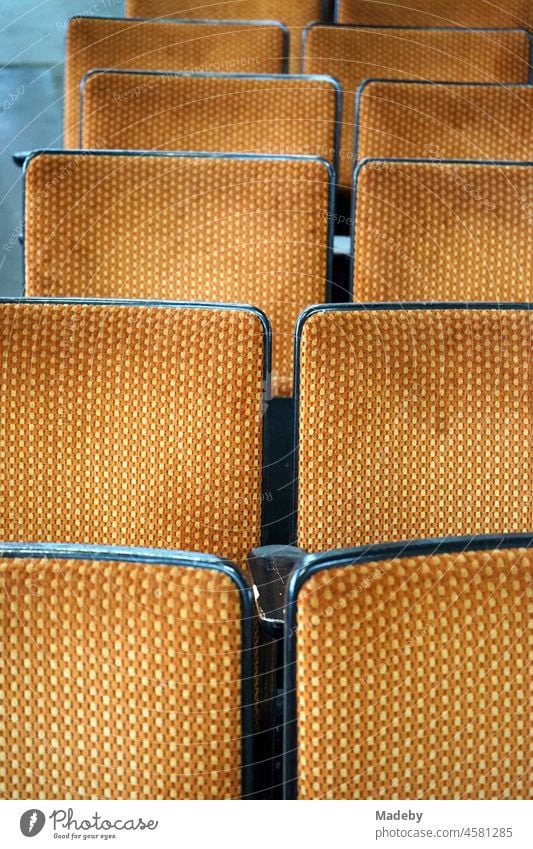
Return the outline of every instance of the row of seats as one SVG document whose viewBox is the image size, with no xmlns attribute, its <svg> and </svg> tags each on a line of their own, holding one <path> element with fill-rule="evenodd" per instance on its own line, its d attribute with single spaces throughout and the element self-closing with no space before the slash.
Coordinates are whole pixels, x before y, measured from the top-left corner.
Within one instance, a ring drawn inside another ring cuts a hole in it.
<svg viewBox="0 0 533 849">
<path fill-rule="evenodd" d="M 283 784 L 287 798 L 358 797 L 530 797 L 528 620 L 532 594 L 530 536 L 502 536 L 532 528 L 531 461 L 529 457 L 531 310 L 527 305 L 357 305 L 313 307 L 300 316 L 296 345 L 296 543 L 302 550 L 330 552 L 297 559 L 286 597 L 270 608 L 271 580 L 257 581 L 249 551 L 260 545 L 265 529 L 269 352 L 269 322 L 253 308 L 205 305 L 27 300 L 0 304 L 2 351 L 1 536 L 2 698 L 9 708 L 0 723 L 0 788 L 10 798 L 224 798 L 255 795 L 264 776 L 258 697 L 253 688 L 251 567 L 261 618 L 280 627 L 285 649 Z M 418 539 L 445 538 L 427 543 L 376 545 L 382 539 Z M 378 725 L 372 706 L 382 698 L 384 715 Z"/>
<path fill-rule="evenodd" d="M 5 799 L 214 799 L 255 798 L 265 765 L 257 754 L 253 704 L 252 595 L 239 572 L 221 559 L 172 552 L 99 546 L 3 544 L 0 553 L 3 717 L 0 723 L 0 788 Z M 531 799 L 531 736 L 529 637 L 533 591 L 533 559 L 531 534 L 359 548 L 306 557 L 288 587 L 288 622 L 284 632 L 283 771 L 280 781 L 285 799 Z"/>
<path fill-rule="evenodd" d="M 1 376 L 0 545 L 0 692 L 7 709 L 0 718 L 0 791 L 9 798 L 531 798 L 530 645 L 532 506 L 529 256 L 530 35 L 521 26 L 522 5 L 500 14 L 481 0 L 448 10 L 461 28 L 358 19 L 374 3 L 338 1 L 333 26 L 324 3 L 232 2 L 217 4 L 218 21 L 174 20 L 195 13 L 190 2 L 130 0 L 127 19 L 75 18 L 67 33 L 64 150 L 34 152 L 25 160 L 24 245 L 25 299 L 0 303 Z M 345 279 L 335 265 L 333 233 L 345 215 L 352 182 L 353 267 Z M 417 16 L 446 13 L 420 1 Z"/>
<path fill-rule="evenodd" d="M 82 101 L 89 100 L 83 123 L 91 122 L 92 128 L 83 127 L 81 120 L 80 89 L 104 84 L 90 79 L 94 69 L 216 72 L 246 72 L 278 75 L 286 71 L 287 33 L 281 24 L 273 23 L 126 20 L 82 17 L 72 19 L 68 28 L 65 73 L 65 115 L 64 142 L 66 147 L 77 148 L 81 142 L 111 148 L 115 133 L 120 140 L 120 119 L 113 114 L 121 111 L 129 129 L 128 146 L 139 147 L 146 135 L 136 136 L 137 123 L 147 123 L 147 115 L 156 113 L 162 126 L 155 138 L 158 147 L 170 145 L 181 130 L 172 122 L 184 93 L 183 83 L 175 82 L 170 86 L 167 79 L 129 86 L 127 80 L 114 80 L 123 87 L 119 93 L 109 92 L 100 103 L 97 90 L 92 96 L 97 102 L 90 108 L 90 95 L 83 94 Z M 382 28 L 312 25 L 304 33 L 301 71 L 306 75 L 333 76 L 341 86 L 343 97 L 338 156 L 340 185 L 346 191 L 350 188 L 354 159 L 353 135 L 355 94 L 360 85 L 369 78 L 497 83 L 527 83 L 530 77 L 531 40 L 528 33 L 520 30 L 488 30 Z M 256 106 L 255 118 L 261 113 L 261 103 Z M 302 145 L 314 140 L 302 137 Z M 233 141 L 230 134 L 224 148 Z M 265 111 L 272 123 L 272 112 Z M 191 150 L 190 136 L 186 143 Z"/>
<path fill-rule="evenodd" d="M 206 154 L 109 153 L 101 152 L 48 152 L 30 155 L 25 165 L 25 292 L 29 297 L 136 298 L 253 303 L 267 314 L 273 326 L 273 395 L 292 396 L 292 336 L 297 316 L 306 305 L 331 300 L 333 277 L 332 209 L 333 175 L 330 166 L 320 158 Z M 531 291 L 530 189 L 533 169 L 530 164 L 444 162 L 364 160 L 356 172 L 354 271 L 342 298 L 359 301 L 474 300 L 530 301 Z"/>
<path fill-rule="evenodd" d="M 200 6 L 196 0 L 126 0 L 125 13 L 127 17 L 146 19 L 166 18 L 171 19 L 189 19 L 202 18 L 232 21 L 243 20 L 248 21 L 269 20 L 282 21 L 290 34 L 289 68 L 294 72 L 299 72 L 301 59 L 300 45 L 302 30 L 310 21 L 331 20 L 333 12 L 331 0 L 299 0 L 293 3 L 287 3 L 282 0 L 228 0 Z"/>
<path fill-rule="evenodd" d="M 316 0 L 300 0 L 288 7 L 277 0 L 221 0 L 214 8 L 210 5 L 203 7 L 207 17 L 218 17 L 224 19 L 255 19 L 274 18 L 282 20 L 291 28 L 304 26 L 310 21 L 322 19 L 335 21 L 339 23 L 377 26 L 388 25 L 402 25 L 424 27 L 453 25 L 471 28 L 481 26 L 500 27 L 529 26 L 531 9 L 528 0 L 507 0 L 505 6 L 496 5 L 489 0 L 417 0 L 417 7 L 403 6 L 401 0 L 390 0 L 387 4 L 377 3 L 373 0 L 337 0 L 333 3 L 321 3 Z M 144 17 L 195 18 L 199 10 L 197 0 L 126 0 L 126 15 L 130 17 Z"/>
<path fill-rule="evenodd" d="M 289 30 L 291 39 L 290 68 L 296 73 L 300 68 L 302 31 L 311 22 L 334 22 L 338 24 L 379 27 L 387 26 L 424 28 L 461 27 L 471 29 L 480 27 L 533 29 L 529 0 L 506 0 L 505 5 L 496 4 L 489 0 L 417 0 L 416 6 L 407 5 L 400 0 L 390 0 L 386 3 L 380 3 L 373 0 L 302 0 L 289 4 L 276 0 L 231 0 L 200 6 L 195 0 L 126 0 L 125 10 L 127 17 L 182 19 L 203 17 L 230 20 L 245 19 L 249 21 L 269 19 L 283 21 Z"/>
<path fill-rule="evenodd" d="M 64 142 L 66 147 L 77 147 L 79 143 L 80 86 L 85 74 L 94 69 L 138 69 L 169 71 L 252 71 L 257 73 L 280 74 L 287 70 L 287 31 L 281 24 L 256 22 L 250 24 L 235 22 L 218 23 L 213 21 L 180 23 L 160 21 L 144 21 L 107 18 L 78 17 L 71 20 L 67 32 L 65 67 L 64 126 Z"/>
<path fill-rule="evenodd" d="M 4 504 L 0 538 L 10 541 L 94 542 L 164 547 L 214 553 L 244 565 L 247 554 L 261 543 L 262 476 L 267 467 L 263 437 L 264 406 L 270 398 L 270 330 L 266 318 L 254 308 L 143 302 L 51 302 L 32 300 L 2 304 L 3 371 L 2 486 Z M 312 552 L 384 540 L 529 530 L 533 509 L 528 490 L 532 466 L 527 458 L 528 418 L 532 401 L 529 375 L 532 316 L 527 305 L 379 305 L 312 306 L 299 317 L 295 370 L 298 482 L 296 545 Z"/>
<path fill-rule="evenodd" d="M 313 26 L 308 30 L 304 48 L 303 69 L 305 73 L 328 73 L 338 80 L 344 92 L 344 102 L 340 140 L 339 183 L 346 190 L 350 185 L 354 159 L 353 136 L 355 95 L 359 86 L 368 78 L 401 79 L 405 80 L 519 83 L 527 83 L 530 78 L 530 63 L 531 43 L 529 34 L 523 31 L 430 29 L 371 29 L 344 27 Z"/>
<path fill-rule="evenodd" d="M 94 71 L 87 73 L 82 82 L 80 106 L 81 126 L 79 145 L 82 149 L 169 150 L 191 150 L 323 156 L 335 167 L 336 161 L 338 124 L 341 116 L 341 91 L 338 83 L 329 76 L 273 75 L 246 73 L 215 73 L 116 71 Z"/>
<path fill-rule="evenodd" d="M 343 93 L 335 79 L 327 76 L 121 71 L 92 71 L 84 77 L 81 93 L 81 127 L 79 143 L 80 149 L 167 150 L 190 150 L 312 155 L 325 157 L 336 169 L 338 160 L 337 139 Z M 355 161 L 367 158 L 403 158 L 530 161 L 533 87 L 526 84 L 420 82 L 392 80 L 366 80 L 357 90 L 354 130 Z"/>
</svg>

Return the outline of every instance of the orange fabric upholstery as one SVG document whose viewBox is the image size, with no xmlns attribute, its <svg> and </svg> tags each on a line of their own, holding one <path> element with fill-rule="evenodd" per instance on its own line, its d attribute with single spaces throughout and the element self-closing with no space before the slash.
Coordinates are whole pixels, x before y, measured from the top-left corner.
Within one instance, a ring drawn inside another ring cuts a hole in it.
<svg viewBox="0 0 533 849">
<path fill-rule="evenodd" d="M 372 0 L 337 0 L 337 19 L 339 23 L 358 24 L 376 26 L 457 27 L 532 28 L 533 20 L 531 5 L 529 0 L 507 0 L 498 3 L 493 0 L 417 0 L 416 4 L 407 4 L 402 0 L 389 0 L 385 3 Z"/>
<path fill-rule="evenodd" d="M 300 590 L 297 602 L 298 797 L 302 799 L 529 799 L 533 797 L 533 764 L 530 744 L 532 671 L 531 614 L 533 603 L 533 549 L 508 549 L 385 559 L 319 571 L 309 577 Z"/>
<path fill-rule="evenodd" d="M 213 553 L 243 564 L 250 549 L 261 542 L 262 422 L 265 358 L 265 330 L 261 319 L 251 310 L 203 307 L 42 304 L 0 304 L 0 360 L 2 372 L 0 422 L 4 436 L 0 444 L 0 539 L 4 541 L 64 542 L 161 547 Z"/>
<path fill-rule="evenodd" d="M 527 302 L 533 299 L 533 245 L 530 237 L 533 209 L 529 201 L 533 191 L 533 165 L 519 165 L 416 162 L 418 163 L 385 161 L 362 163 L 357 173 L 356 189 L 354 299 L 361 301 L 410 301 L 415 300 L 504 301 Z"/>
<path fill-rule="evenodd" d="M 302 154 L 322 156 L 333 164 L 335 160 L 338 88 L 332 79 L 307 79 L 280 75 L 276 77 L 233 75 L 118 73 L 98 72 L 86 78 L 83 93 L 82 126 L 82 144 L 84 148 L 98 148 L 158 150 L 195 150 L 219 152 L 254 152 L 272 154 Z"/>
<path fill-rule="evenodd" d="M 527 307 L 504 309 L 476 308 L 472 305 L 464 308 L 312 309 L 302 323 L 299 344 L 299 410 L 298 545 L 311 552 L 371 543 L 459 535 L 529 531 L 533 525 L 533 463 L 528 448 L 533 418 L 533 382 L 531 375 L 533 316 Z"/>
<path fill-rule="evenodd" d="M 529 74 L 530 40 L 527 33 L 519 31 L 476 31 L 387 28 L 378 29 L 343 26 L 315 26 L 307 30 L 303 64 L 305 73 L 327 73 L 337 78 L 343 87 L 343 121 L 341 135 L 339 177 L 340 183 L 347 188 L 351 187 L 354 158 L 354 144 L 355 98 L 357 88 L 365 79 L 372 78 L 482 82 L 527 82 Z"/>
<path fill-rule="evenodd" d="M 80 138 L 80 84 L 85 74 L 92 69 L 101 68 L 108 69 L 226 71 L 252 71 L 256 73 L 280 73 L 284 70 L 285 38 L 284 32 L 280 25 L 255 23 L 251 25 L 237 22 L 226 24 L 198 22 L 145 21 L 94 17 L 77 17 L 70 21 L 67 33 L 65 75 L 65 114 L 64 129 L 65 145 L 70 148 L 78 147 Z"/>
<path fill-rule="evenodd" d="M 358 159 L 369 157 L 394 158 L 451 159 L 502 161 L 533 160 L 533 86 L 443 83 L 436 84 L 371 81 L 360 88 L 357 120 L 358 142 L 356 154 Z"/>
<path fill-rule="evenodd" d="M 226 799 L 241 797 L 243 741 L 242 653 L 244 647 L 240 593 L 234 578 L 220 570 L 166 563 L 161 552 L 161 565 L 138 562 L 32 557 L 0 557 L 0 692 L 3 708 L 0 720 L 0 793 L 7 799 Z"/>
<path fill-rule="evenodd" d="M 299 72 L 301 57 L 300 49 L 303 27 L 312 21 L 319 21 L 321 17 L 321 0 L 299 0 L 287 3 L 283 0 L 219 0 L 215 4 L 211 3 L 201 5 L 197 0 L 126 0 L 126 14 L 131 17 L 152 18 L 160 17 L 177 18 L 195 18 L 200 16 L 206 18 L 216 18 L 224 20 L 274 20 L 283 22 L 290 30 L 290 68 L 293 73 Z"/>
<path fill-rule="evenodd" d="M 273 325 L 273 393 L 290 396 L 292 392 L 293 326 L 299 313 L 307 304 L 325 301 L 328 260 L 330 170 L 325 162 L 315 159 L 90 154 L 44 153 L 30 160 L 26 170 L 25 250 L 26 269 L 26 293 L 33 296 L 147 298 L 249 303 L 262 307 Z"/>
</svg>

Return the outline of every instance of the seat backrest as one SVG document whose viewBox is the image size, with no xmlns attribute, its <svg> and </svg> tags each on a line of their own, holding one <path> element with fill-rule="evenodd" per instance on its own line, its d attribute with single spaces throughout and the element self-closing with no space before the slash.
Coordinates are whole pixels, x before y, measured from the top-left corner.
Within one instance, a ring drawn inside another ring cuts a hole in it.
<svg viewBox="0 0 533 849">
<path fill-rule="evenodd" d="M 249 24 L 240 22 L 194 21 L 150 21 L 129 19 L 86 17 L 74 17 L 69 23 L 67 33 L 65 71 L 65 107 L 64 138 L 66 147 L 73 148 L 79 146 L 80 128 L 80 84 L 85 74 L 95 68 L 176 71 L 220 71 L 251 70 L 255 73 L 281 73 L 286 69 L 287 33 L 282 24 L 255 22 Z"/>
<path fill-rule="evenodd" d="M 340 88 L 333 78 L 280 75 L 149 73 L 96 71 L 88 74 L 84 81 L 82 101 L 82 148 L 93 148 L 161 150 L 197 150 L 219 152 L 254 152 L 270 154 L 318 155 L 335 164 L 336 141 L 340 108 Z"/>
<path fill-rule="evenodd" d="M 530 0 L 505 0 L 505 3 L 496 3 L 491 0 L 417 0 L 416 5 L 410 5 L 401 0 L 389 0 L 385 3 L 377 3 L 373 0 L 336 0 L 336 19 L 339 23 L 381 26 L 448 27 L 522 27 L 530 30 L 533 23 Z"/>
<path fill-rule="evenodd" d="M 507 161 L 533 160 L 533 86 L 521 85 L 450 83 L 433 83 L 369 80 L 359 88 L 356 109 L 356 158 L 416 158 L 437 160 L 446 159 Z"/>
<path fill-rule="evenodd" d="M 533 301 L 533 246 L 531 238 L 533 215 L 533 162 L 521 164 L 368 160 L 358 166 L 355 181 L 355 206 L 354 299 L 360 301 L 464 300 L 469 301 Z"/>
<path fill-rule="evenodd" d="M 326 282 L 329 276 L 331 218 L 329 214 L 333 181 L 331 167 L 322 159 L 233 155 L 66 153 L 37 154 L 26 163 L 25 237 L 26 294 L 33 296 L 146 298 L 251 303 L 261 307 L 271 319 L 274 335 L 274 393 L 292 394 L 293 326 L 303 306 L 326 300 Z"/>
<path fill-rule="evenodd" d="M 33 302 L 4 302 L 0 302 L 1 413 L 0 472 L 0 541 L 63 542 L 164 547 L 212 553 L 241 563 L 261 538 L 261 504 L 264 394 L 268 394 L 268 335 L 264 317 L 252 308 L 203 305 Z"/>
<path fill-rule="evenodd" d="M 244 19 L 249 20 L 281 20 L 290 30 L 290 70 L 294 73 L 299 73 L 301 57 L 300 48 L 302 31 L 307 23 L 321 20 L 322 0 L 297 0 L 297 2 L 286 2 L 286 0 L 223 0 L 214 4 L 203 5 L 200 10 L 198 0 L 126 0 L 126 16 L 148 18 L 162 17 L 175 18 L 194 18 L 200 11 L 202 16 L 230 20 Z"/>
<path fill-rule="evenodd" d="M 530 799 L 533 792 L 533 760 L 529 741 L 532 677 L 530 637 L 533 596 L 533 537 L 529 535 L 434 541 L 348 550 L 310 557 L 291 583 L 288 607 L 285 697 L 285 798 L 325 799 Z"/>
<path fill-rule="evenodd" d="M 516 30 L 417 29 L 388 27 L 376 28 L 321 25 L 309 27 L 305 33 L 303 67 L 305 73 L 331 74 L 340 81 L 343 91 L 343 123 L 340 142 L 339 182 L 346 188 L 350 188 L 354 161 L 353 139 L 354 131 L 356 90 L 365 79 L 373 78 L 483 82 L 506 82 L 527 83 L 529 78 L 530 38 L 527 32 Z"/>
<path fill-rule="evenodd" d="M 311 552 L 355 545 L 453 535 L 525 532 L 533 528 L 533 504 L 530 495 L 533 478 L 532 455 L 528 448 L 533 419 L 533 380 L 531 370 L 533 318 L 530 305 L 460 305 L 380 304 L 315 307 L 305 311 L 298 326 L 296 384 L 298 404 L 298 546 Z"/>
<path fill-rule="evenodd" d="M 250 793 L 252 726 L 252 616 L 250 590 L 237 570 L 218 558 L 156 550 L 54 545 L 3 545 L 0 557 L 0 673 L 5 694 L 3 721 L 0 726 L 1 788 L 3 799 L 234 799 Z"/>
</svg>

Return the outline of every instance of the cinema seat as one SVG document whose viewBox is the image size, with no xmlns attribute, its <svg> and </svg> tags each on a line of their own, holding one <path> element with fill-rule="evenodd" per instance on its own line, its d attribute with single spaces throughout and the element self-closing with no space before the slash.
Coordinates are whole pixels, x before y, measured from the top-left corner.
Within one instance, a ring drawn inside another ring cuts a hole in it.
<svg viewBox="0 0 533 849">
<path fill-rule="evenodd" d="M 287 799 L 449 799 L 464 800 L 531 799 L 533 795 L 533 759 L 530 746 L 532 673 L 531 634 L 533 599 L 533 536 L 525 535 L 454 538 L 356 548 L 308 556 L 291 580 L 288 593 L 288 619 L 286 627 L 284 786 Z M 376 828 L 397 825 L 376 822 Z"/>
<path fill-rule="evenodd" d="M 82 543 L 170 548 L 210 553 L 244 565 L 248 551 L 261 540 L 261 500 L 263 464 L 263 406 L 268 395 L 269 333 L 264 316 L 252 308 L 205 305 L 103 302 L 5 301 L 0 302 L 1 425 L 0 460 L 0 540 L 7 543 L 15 541 Z"/>
<path fill-rule="evenodd" d="M 530 372 L 533 319 L 530 305 L 494 304 L 401 304 L 312 306 L 300 318 L 297 333 L 296 393 L 298 408 L 297 477 L 297 545 L 308 552 L 421 538 L 529 531 L 533 525 L 533 503 L 530 497 L 533 469 L 527 446 L 533 420 L 533 383 Z"/>
<path fill-rule="evenodd" d="M 341 23 L 371 26 L 458 27 L 474 28 L 479 27 L 520 27 L 531 29 L 533 22 L 530 3 L 526 0 L 507 0 L 503 3 L 496 3 L 491 0 L 417 0 L 416 4 L 411 5 L 399 0 L 389 0 L 385 3 L 380 3 L 373 0 L 336 0 L 336 20 Z"/>
<path fill-rule="evenodd" d="M 69 23 L 66 42 L 64 139 L 66 148 L 79 147 L 80 129 L 80 84 L 85 74 L 95 68 L 176 71 L 242 71 L 251 70 L 255 73 L 280 73 L 286 70 L 287 33 L 284 27 L 276 22 L 247 24 L 243 22 L 188 21 L 149 21 L 134 19 L 87 17 L 74 17 Z M 107 146 L 104 140 L 100 146 Z"/>
<path fill-rule="evenodd" d="M 370 28 L 346 26 L 326 26 L 316 25 L 305 29 L 302 67 L 305 73 L 330 74 L 340 81 L 343 91 L 343 123 L 340 140 L 339 181 L 346 191 L 350 189 L 354 158 L 354 145 L 355 97 L 357 88 L 365 79 L 372 78 L 415 80 L 437 80 L 479 82 L 505 82 L 528 83 L 530 67 L 530 37 L 526 32 L 517 30 L 495 30 L 491 31 L 450 29 Z"/>
<path fill-rule="evenodd" d="M 356 111 L 356 158 L 446 159 L 508 161 L 533 160 L 533 86 L 521 85 L 410 82 L 372 80 L 364 82 L 359 90 Z"/>
<path fill-rule="evenodd" d="M 3 799 L 138 799 L 238 799 L 251 793 L 252 743 L 252 592 L 236 567 L 214 556 L 160 550 L 97 546 L 15 544 L 2 546 L 0 557 L 0 690 L 3 707 L 0 723 L 0 788 Z"/>
<path fill-rule="evenodd" d="M 266 311 L 273 325 L 273 393 L 286 396 L 292 393 L 293 329 L 298 314 L 306 304 L 325 301 L 332 252 L 330 244 L 331 219 L 329 215 L 333 180 L 331 165 L 317 158 L 195 154 L 143 154 L 51 152 L 34 155 L 25 164 L 25 230 L 24 241 L 26 292 L 28 296 L 102 298 L 140 298 L 251 303 Z"/>
<path fill-rule="evenodd" d="M 107 147 L 120 149 L 169 150 L 197 150 L 219 152 L 253 152 L 271 154 L 304 154 L 321 156 L 335 165 L 337 128 L 340 117 L 340 88 L 333 78 L 280 75 L 157 73 L 94 71 L 85 76 L 82 92 L 82 147 L 95 149 L 102 146 L 100 140 L 105 138 Z"/>
<path fill-rule="evenodd" d="M 310 22 L 321 20 L 323 0 L 299 0 L 287 3 L 282 0 L 232 0 L 200 5 L 197 0 L 126 0 L 126 15 L 131 17 L 152 18 L 166 17 L 171 18 L 193 18 L 201 13 L 202 17 L 232 20 L 281 20 L 290 30 L 290 68 L 293 73 L 300 71 L 300 47 L 303 27 Z"/>
<path fill-rule="evenodd" d="M 355 216 L 354 299 L 360 301 L 464 300 L 469 301 L 533 301 L 533 255 L 530 234 L 533 211 L 530 201 L 533 191 L 533 163 L 484 163 L 366 160 L 357 169 L 355 180 Z"/>
</svg>

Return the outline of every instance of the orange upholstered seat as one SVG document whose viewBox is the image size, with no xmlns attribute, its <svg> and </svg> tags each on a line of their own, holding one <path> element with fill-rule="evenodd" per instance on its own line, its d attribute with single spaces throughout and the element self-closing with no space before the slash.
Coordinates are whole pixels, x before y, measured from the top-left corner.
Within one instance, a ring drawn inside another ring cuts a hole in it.
<svg viewBox="0 0 533 849">
<path fill-rule="evenodd" d="M 533 297 L 533 247 L 530 237 L 533 208 L 530 201 L 533 189 L 533 164 L 518 164 L 445 162 L 369 160 L 359 166 L 356 176 L 354 299 L 360 301 L 464 300 L 469 301 L 530 301 Z"/>
<path fill-rule="evenodd" d="M 154 550 L 55 545 L 2 546 L 0 563 L 0 695 L 3 707 L 0 723 L 0 791 L 6 799 L 232 799 L 250 793 L 252 684 L 250 591 L 237 570 L 217 558 Z"/>
<path fill-rule="evenodd" d="M 196 0 L 126 0 L 126 14 L 133 17 L 150 18 L 162 17 L 175 18 L 193 18 L 198 17 L 231 20 L 243 19 L 248 20 L 274 20 L 283 22 L 290 30 L 290 67 L 292 72 L 297 73 L 300 69 L 300 47 L 303 27 L 311 21 L 321 20 L 322 0 L 298 0 L 294 2 L 285 2 L 285 0 L 224 0 L 202 5 Z"/>
<path fill-rule="evenodd" d="M 527 532 L 533 525 L 533 463 L 528 447 L 533 421 L 533 380 L 531 374 L 533 317 L 529 306 L 449 305 L 381 305 L 312 308 L 304 313 L 299 325 L 297 382 L 299 431 L 298 446 L 298 545 L 309 552 L 389 541 L 485 533 Z"/>
<path fill-rule="evenodd" d="M 251 70 L 255 73 L 279 73 L 284 70 L 287 49 L 285 30 L 278 24 L 203 21 L 187 22 L 130 20 L 114 18 L 76 17 L 69 22 L 67 34 L 65 72 L 65 114 L 64 129 L 65 145 L 70 148 L 79 147 L 80 129 L 80 83 L 87 72 L 96 68 L 176 71 L 242 71 Z"/>
<path fill-rule="evenodd" d="M 250 303 L 262 307 L 271 319 L 274 336 L 274 394 L 289 395 L 292 389 L 293 327 L 299 312 L 306 305 L 325 300 L 329 260 L 331 169 L 325 161 L 313 158 L 272 158 L 245 156 L 106 154 L 65 153 L 37 154 L 26 163 L 25 259 L 26 269 L 26 294 L 33 296 L 147 298 Z"/>
<path fill-rule="evenodd" d="M 101 148 L 158 150 L 189 150 L 319 155 L 334 163 L 340 95 L 338 84 L 331 78 L 227 74 L 187 74 L 120 72 L 96 72 L 86 76 L 83 88 L 82 113 L 82 147 Z"/>
<path fill-rule="evenodd" d="M 533 160 L 533 86 L 521 85 L 447 83 L 429 83 L 373 80 L 362 85 L 359 92 L 356 120 L 357 141 L 356 157 L 400 158 L 447 159 L 507 161 Z"/>
<path fill-rule="evenodd" d="M 261 542 L 261 494 L 263 462 L 263 410 L 268 364 L 268 338 L 263 316 L 250 308 L 230 308 L 218 306 L 31 302 L 0 302 L 1 426 L 3 437 L 0 443 L 0 541 L 63 542 L 164 547 L 217 554 L 243 564 L 250 549 Z"/>
<path fill-rule="evenodd" d="M 287 674 L 285 685 L 285 794 L 287 798 L 318 799 L 531 799 L 533 795 L 533 761 L 530 744 L 532 671 L 531 612 L 533 605 L 533 540 L 529 534 L 507 538 L 480 538 L 370 547 L 310 557 L 291 586 L 286 640 Z M 393 823 L 375 823 L 377 828 Z"/>
<path fill-rule="evenodd" d="M 342 23 L 378 26 L 455 27 L 518 27 L 531 28 L 533 21 L 530 0 L 508 0 L 498 3 L 491 0 L 419 0 L 412 4 L 407 4 L 402 0 L 387 0 L 387 2 L 375 2 L 375 0 L 337 0 L 337 22 Z"/>
<path fill-rule="evenodd" d="M 491 31 L 447 29 L 371 28 L 343 26 L 312 26 L 306 32 L 303 65 L 305 73 L 321 73 L 330 74 L 338 79 L 343 89 L 343 113 L 339 165 L 339 181 L 345 188 L 350 187 L 354 160 L 354 130 L 356 89 L 365 79 L 373 78 L 483 82 L 507 82 L 526 83 L 529 78 L 530 38 L 526 32 L 506 30 Z"/>
</svg>

